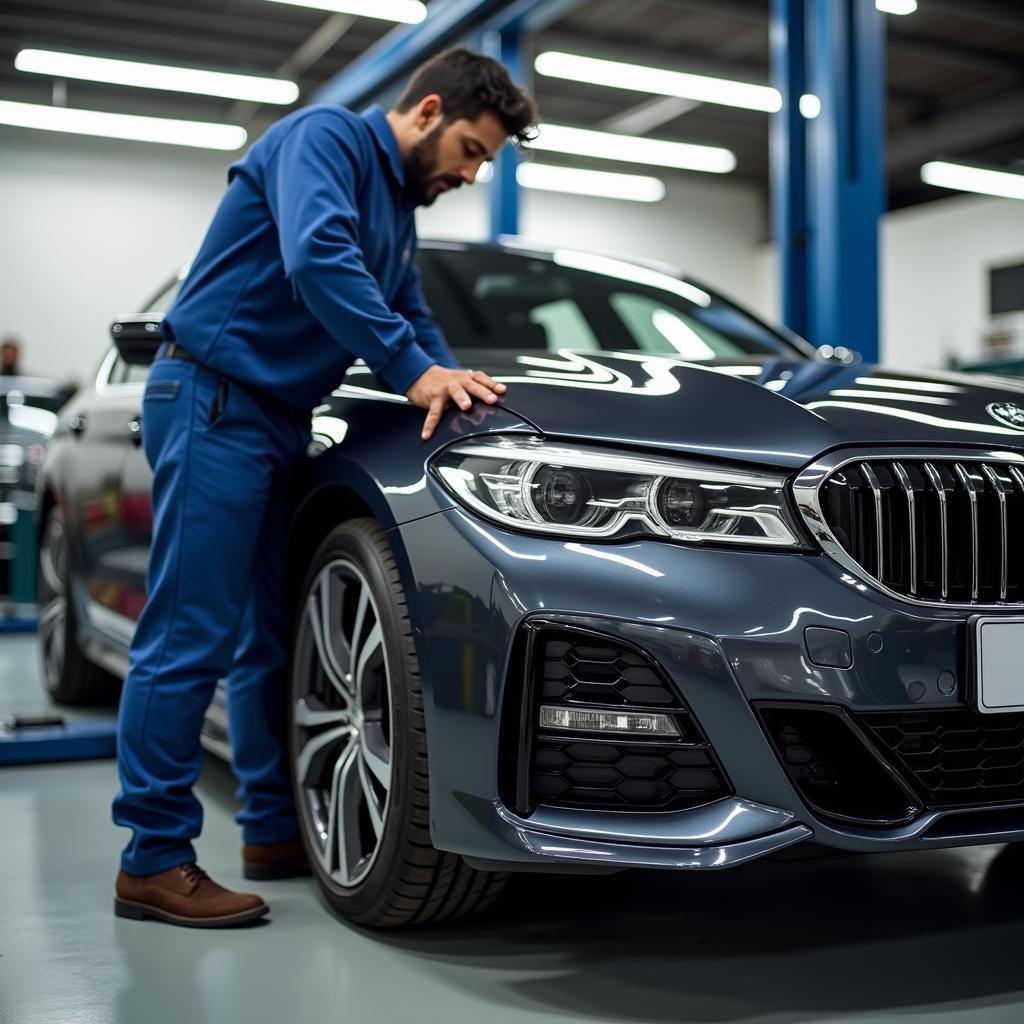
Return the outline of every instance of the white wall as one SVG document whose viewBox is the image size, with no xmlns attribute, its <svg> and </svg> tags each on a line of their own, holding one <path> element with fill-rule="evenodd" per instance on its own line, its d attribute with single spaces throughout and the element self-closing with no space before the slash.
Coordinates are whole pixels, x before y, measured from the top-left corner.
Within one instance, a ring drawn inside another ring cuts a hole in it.
<svg viewBox="0 0 1024 1024">
<path fill-rule="evenodd" d="M 995 266 L 1024 261 L 1024 201 L 964 195 L 893 212 L 884 219 L 882 234 L 882 354 L 888 363 L 901 366 L 945 366 L 949 354 L 969 358 L 980 355 L 982 334 L 989 319 L 988 269 Z"/>
<path fill-rule="evenodd" d="M 946 367 L 951 354 L 967 360 L 980 355 L 982 337 L 989 319 L 988 269 L 1024 261 L 1024 201 L 978 196 L 954 196 L 889 213 L 883 218 L 880 234 L 880 349 L 882 361 L 894 367 L 919 368 Z M 755 257 L 755 287 L 749 305 L 771 320 L 780 317 L 780 294 L 778 256 L 774 244 L 762 244 Z"/>
<path fill-rule="evenodd" d="M 227 154 L 155 145 L 57 135 L 25 129 L 0 128 L 0 336 L 13 332 L 23 340 L 23 368 L 52 377 L 85 379 L 91 376 L 109 342 L 108 326 L 115 315 L 139 309 L 198 245 L 222 191 L 230 158 Z"/>
<path fill-rule="evenodd" d="M 139 309 L 198 245 L 225 186 L 229 154 L 0 128 L 0 217 L 3 245 L 0 255 L 0 336 L 12 332 L 24 339 L 24 368 L 55 376 L 88 378 L 106 349 L 108 324 L 115 315 Z M 523 196 L 523 232 L 543 243 L 616 251 L 676 263 L 738 298 L 750 293 L 754 283 L 755 243 L 763 236 L 764 212 L 756 190 L 743 185 L 698 178 L 671 180 L 665 201 L 650 205 L 532 192 Z M 482 186 L 448 195 L 420 214 L 420 234 L 471 240 L 487 237 L 487 188 Z"/>
</svg>

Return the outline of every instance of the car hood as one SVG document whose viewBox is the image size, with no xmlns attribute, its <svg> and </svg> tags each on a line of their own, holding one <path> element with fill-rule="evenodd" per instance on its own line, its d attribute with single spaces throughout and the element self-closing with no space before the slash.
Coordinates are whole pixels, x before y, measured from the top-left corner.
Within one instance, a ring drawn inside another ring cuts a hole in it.
<svg viewBox="0 0 1024 1024">
<path fill-rule="evenodd" d="M 697 365 L 671 357 L 627 353 L 562 351 L 533 354 L 475 353 L 471 366 L 487 370 L 510 387 L 504 405 L 546 434 L 693 453 L 785 467 L 800 467 L 822 452 L 839 446 L 893 444 L 1017 447 L 1024 441 L 1024 430 L 1013 427 L 1013 409 L 998 410 L 999 404 L 1021 405 L 1020 422 L 1024 425 L 1024 383 L 947 373 L 922 374 L 871 366 L 800 360 L 722 360 Z"/>
</svg>

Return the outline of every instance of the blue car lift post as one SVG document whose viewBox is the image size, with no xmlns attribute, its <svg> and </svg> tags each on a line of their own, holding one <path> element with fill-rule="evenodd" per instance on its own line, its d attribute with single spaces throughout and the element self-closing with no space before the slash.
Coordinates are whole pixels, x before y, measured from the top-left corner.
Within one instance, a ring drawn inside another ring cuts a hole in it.
<svg viewBox="0 0 1024 1024">
<path fill-rule="evenodd" d="M 771 158 L 774 226 L 782 273 L 782 318 L 788 327 L 817 346 L 828 345 L 859 351 L 867 362 L 877 361 L 879 353 L 879 223 L 884 208 L 885 70 L 885 15 L 876 9 L 874 0 L 772 0 L 771 46 L 774 84 L 782 95 L 782 109 L 772 117 Z M 805 119 L 798 108 L 801 95 L 815 95 L 821 103 L 819 116 Z"/>
<path fill-rule="evenodd" d="M 116 751 L 116 720 L 102 719 L 67 723 L 60 714 L 38 715 L 12 715 L 0 721 L 0 767 L 5 766 L 112 757 Z M 13 553 L 11 570 L 12 594 L 18 608 L 25 607 L 35 599 L 35 539 L 32 509 L 20 508 L 12 530 Z M 31 632 L 36 629 L 36 618 L 0 618 L 0 633 Z"/>
</svg>

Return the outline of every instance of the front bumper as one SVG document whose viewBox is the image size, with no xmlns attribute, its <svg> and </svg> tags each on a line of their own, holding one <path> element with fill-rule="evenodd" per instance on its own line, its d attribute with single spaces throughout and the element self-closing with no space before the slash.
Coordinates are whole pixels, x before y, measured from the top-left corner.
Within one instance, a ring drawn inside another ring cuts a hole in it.
<svg viewBox="0 0 1024 1024">
<path fill-rule="evenodd" d="M 827 818 L 808 807 L 771 744 L 755 709 L 759 702 L 842 708 L 852 713 L 963 708 L 966 691 L 966 614 L 955 610 L 910 608 L 866 586 L 824 556 L 687 546 L 651 541 L 612 545 L 580 544 L 506 532 L 453 509 L 403 525 L 397 531 L 422 669 L 431 767 L 432 833 L 435 844 L 483 863 L 500 862 L 529 869 L 732 866 L 807 839 L 835 848 L 867 852 L 1024 839 L 1024 804 L 923 810 L 901 825 L 868 828 Z M 540 807 L 523 817 L 501 795 L 502 710 L 521 678 L 508 663 L 518 629 L 533 616 L 604 633 L 644 650 L 658 663 L 703 729 L 730 780 L 732 795 L 690 810 L 647 813 Z M 850 666 L 828 668 L 810 660 L 805 632 L 809 627 L 837 630 L 849 636 Z"/>
</svg>

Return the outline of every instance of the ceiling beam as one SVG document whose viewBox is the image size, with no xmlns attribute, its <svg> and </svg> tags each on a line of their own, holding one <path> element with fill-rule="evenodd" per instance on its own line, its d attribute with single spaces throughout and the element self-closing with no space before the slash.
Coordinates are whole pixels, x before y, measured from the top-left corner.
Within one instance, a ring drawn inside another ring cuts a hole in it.
<svg viewBox="0 0 1024 1024">
<path fill-rule="evenodd" d="M 535 31 L 546 26 L 554 16 L 566 13 L 581 0 L 441 0 L 432 5 L 429 16 L 419 24 L 401 26 L 391 30 L 373 46 L 318 90 L 312 98 L 318 102 L 332 102 L 355 108 L 360 107 L 415 69 L 423 60 L 474 32 L 500 29 L 504 25 L 515 25 L 523 32 Z"/>
<path fill-rule="evenodd" d="M 598 126 L 604 130 L 629 135 L 641 136 L 676 119 L 702 105 L 697 101 L 673 96 L 665 97 L 659 96 L 641 103 L 623 112 L 606 119 Z"/>
<path fill-rule="evenodd" d="M 671 6 L 689 13 L 697 13 L 703 15 L 727 16 L 740 20 L 762 23 L 767 27 L 768 19 L 768 11 L 766 3 L 756 1 L 752 4 L 746 3 L 741 0 L 713 0 L 709 4 L 708 0 L 671 0 Z"/>
<path fill-rule="evenodd" d="M 46 17 L 9 16 L 0 14 L 0 33 L 8 40 L 16 33 L 28 43 L 95 52 L 107 55 L 130 52 L 138 59 L 153 59 L 159 57 L 188 54 L 192 65 L 204 64 L 212 68 L 259 72 L 275 65 L 280 59 L 281 45 L 273 46 L 269 39 L 266 45 L 253 44 L 235 37 L 179 28 L 175 33 L 162 29 L 124 29 L 114 25 L 96 22 L 83 15 L 77 20 L 63 17 L 56 21 Z"/>
<path fill-rule="evenodd" d="M 954 15 L 985 24 L 1002 31 L 1024 33 L 1024 7 L 1017 3 L 999 3 L 989 0 L 928 0 L 927 8 L 936 12 Z"/>
<path fill-rule="evenodd" d="M 284 7 L 278 14 L 268 3 L 266 12 L 271 16 L 263 18 L 240 18 L 237 13 L 218 12 L 156 3 L 140 3 L 127 0 L 89 0 L 87 14 L 88 22 L 95 26 L 101 23 L 105 31 L 112 32 L 120 29 L 142 31 L 149 29 L 195 30 L 224 36 L 225 40 L 249 37 L 275 41 L 279 44 L 302 38 L 306 31 L 307 15 L 314 12 L 301 12 L 299 8 L 292 9 L 299 15 L 288 17 Z M 41 0 L 27 3 L 23 0 L 4 0 L 0 21 L 4 20 L 4 15 L 21 14 L 38 18 L 49 25 L 53 35 L 64 33 L 66 20 L 62 12 L 81 16 L 85 14 L 81 0 Z"/>
<path fill-rule="evenodd" d="M 888 45 L 896 59 L 903 58 L 915 59 L 987 74 L 1000 74 L 1018 78 L 1024 77 L 1024 69 L 1020 61 L 1009 56 L 1003 57 L 983 49 L 974 48 L 958 43 L 954 45 L 894 31 L 889 34 Z"/>
<path fill-rule="evenodd" d="M 711 47 L 710 52 L 713 58 L 717 59 L 726 60 L 749 57 L 760 52 L 767 52 L 769 45 L 769 34 L 767 24 L 757 24 L 746 29 L 735 32 L 726 41 Z"/>
<path fill-rule="evenodd" d="M 356 20 L 355 16 L 337 13 L 325 19 L 321 24 L 275 71 L 275 75 L 287 79 L 296 80 L 311 67 L 347 33 Z M 238 101 L 230 109 L 226 118 L 232 123 L 238 120 L 248 123 L 261 105 L 250 101 Z"/>
<path fill-rule="evenodd" d="M 1008 138 L 1020 138 L 1024 132 L 1024 89 L 1018 89 L 995 98 L 944 114 L 921 126 L 904 130 L 887 145 L 887 163 L 890 170 L 899 170 L 935 158 L 960 155 L 972 148 L 993 144 Z"/>
</svg>

